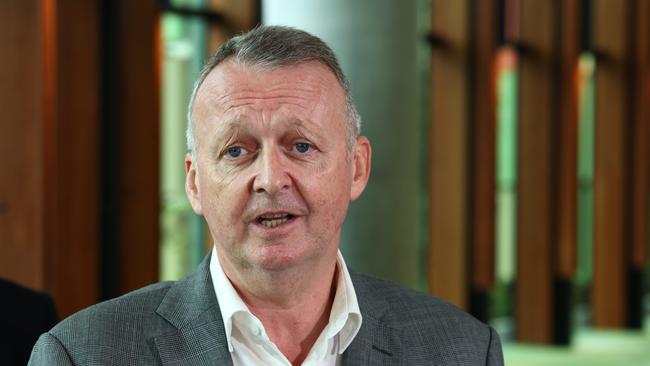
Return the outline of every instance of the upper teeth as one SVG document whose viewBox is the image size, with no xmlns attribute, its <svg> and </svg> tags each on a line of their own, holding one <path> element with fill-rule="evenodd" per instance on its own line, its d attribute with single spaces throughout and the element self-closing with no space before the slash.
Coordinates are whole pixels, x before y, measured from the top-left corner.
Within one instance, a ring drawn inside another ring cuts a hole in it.
<svg viewBox="0 0 650 366">
<path fill-rule="evenodd" d="M 275 214 L 270 214 L 262 215 L 261 218 L 264 219 L 273 219 L 280 218 L 288 216 L 288 214 L 286 213 L 273 213 Z"/>
<path fill-rule="evenodd" d="M 283 223 L 287 222 L 290 219 L 288 218 L 289 214 L 285 213 L 276 213 L 272 214 L 261 215 L 258 221 L 262 224 L 270 228 L 274 228 Z"/>
</svg>

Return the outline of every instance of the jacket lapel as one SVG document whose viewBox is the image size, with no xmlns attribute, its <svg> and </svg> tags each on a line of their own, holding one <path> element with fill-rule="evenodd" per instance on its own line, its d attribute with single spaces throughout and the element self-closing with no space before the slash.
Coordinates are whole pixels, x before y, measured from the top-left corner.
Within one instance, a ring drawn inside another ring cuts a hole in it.
<svg viewBox="0 0 650 366">
<path fill-rule="evenodd" d="M 210 255 L 208 255 L 195 272 L 174 284 L 166 294 L 156 312 L 176 328 L 175 332 L 158 336 L 153 339 L 163 365 L 232 365 L 231 355 L 229 351 L 221 314 L 214 291 L 209 269 Z"/>
<path fill-rule="evenodd" d="M 388 302 L 383 298 L 376 296 L 372 286 L 368 286 L 363 278 L 351 272 L 352 279 L 363 318 L 361 329 L 343 355 L 343 365 L 374 365 L 394 365 L 399 364 L 402 358 L 400 345 L 401 331 L 390 326 L 384 317 L 389 308 Z"/>
<path fill-rule="evenodd" d="M 152 339 L 163 365 L 233 365 L 227 342 L 223 322 L 211 279 L 209 268 L 210 256 L 208 255 L 195 272 L 172 285 L 156 312 L 176 328 L 174 332 L 158 336 Z M 354 340 L 343 354 L 343 365 L 397 365 L 402 358 L 400 345 L 401 331 L 390 326 L 384 317 L 389 307 L 388 302 L 375 294 L 372 287 L 367 284 L 363 277 L 350 272 L 363 318 L 362 325 Z"/>
</svg>

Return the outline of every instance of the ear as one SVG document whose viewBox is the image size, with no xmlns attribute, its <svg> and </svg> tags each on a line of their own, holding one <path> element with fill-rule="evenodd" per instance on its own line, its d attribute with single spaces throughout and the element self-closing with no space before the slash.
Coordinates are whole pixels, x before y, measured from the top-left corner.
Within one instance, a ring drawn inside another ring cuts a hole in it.
<svg viewBox="0 0 650 366">
<path fill-rule="evenodd" d="M 193 161 L 192 154 L 188 153 L 185 158 L 185 168 L 186 172 L 185 189 L 187 196 L 194 211 L 198 215 L 202 215 L 202 208 L 201 204 L 200 195 L 199 172 L 198 173 L 196 162 Z"/>
<path fill-rule="evenodd" d="M 357 138 L 353 153 L 353 176 L 350 195 L 350 199 L 353 201 L 357 199 L 363 192 L 367 184 L 371 168 L 371 148 L 369 140 L 364 135 Z"/>
</svg>

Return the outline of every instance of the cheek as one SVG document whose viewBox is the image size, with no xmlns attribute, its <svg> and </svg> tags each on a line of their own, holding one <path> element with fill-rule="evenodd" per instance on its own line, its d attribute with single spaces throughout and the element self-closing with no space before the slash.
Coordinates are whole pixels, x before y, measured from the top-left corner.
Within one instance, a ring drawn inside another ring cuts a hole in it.
<svg viewBox="0 0 650 366">
<path fill-rule="evenodd" d="M 319 220 L 323 220 L 328 226 L 332 225 L 337 226 L 342 223 L 350 201 L 351 179 L 345 166 L 340 166 L 332 170 L 313 176 L 309 180 L 310 185 L 308 189 L 311 194 L 312 208 L 318 212 L 322 212 L 324 215 L 319 217 Z"/>
<path fill-rule="evenodd" d="M 247 198 L 247 185 L 233 172 L 213 172 L 206 177 L 201 183 L 202 190 L 201 195 L 202 204 L 207 218 L 211 222 L 219 222 L 230 226 L 234 220 L 241 218 L 241 214 L 246 204 Z"/>
</svg>

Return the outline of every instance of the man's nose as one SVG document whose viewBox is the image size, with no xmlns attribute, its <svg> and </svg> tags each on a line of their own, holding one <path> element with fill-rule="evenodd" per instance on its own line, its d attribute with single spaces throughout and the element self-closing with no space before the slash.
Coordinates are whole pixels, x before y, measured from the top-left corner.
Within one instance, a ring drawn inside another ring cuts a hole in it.
<svg viewBox="0 0 650 366">
<path fill-rule="evenodd" d="M 262 149 L 262 153 L 258 162 L 257 170 L 253 185 L 254 192 L 261 193 L 275 194 L 290 187 L 292 183 L 291 179 L 287 171 L 285 159 L 281 152 L 272 148 Z"/>
</svg>

